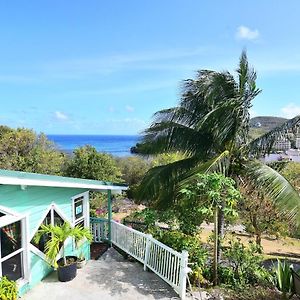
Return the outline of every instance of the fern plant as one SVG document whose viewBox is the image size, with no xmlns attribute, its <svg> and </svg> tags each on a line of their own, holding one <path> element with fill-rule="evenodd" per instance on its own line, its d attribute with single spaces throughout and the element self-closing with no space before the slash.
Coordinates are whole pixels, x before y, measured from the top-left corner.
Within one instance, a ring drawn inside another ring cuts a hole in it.
<svg viewBox="0 0 300 300">
<path fill-rule="evenodd" d="M 67 261 L 65 251 L 65 243 L 68 238 L 73 238 L 77 248 L 79 242 L 86 238 L 90 243 L 92 240 L 92 235 L 88 229 L 83 227 L 84 226 L 79 226 L 71 227 L 70 223 L 66 222 L 61 225 L 42 225 L 40 230 L 37 233 L 34 239 L 35 243 L 38 243 L 43 236 L 48 234 L 51 238 L 47 242 L 45 246 L 46 253 L 45 254 L 48 259 L 50 264 L 57 268 L 58 266 L 57 261 L 57 257 L 59 253 L 60 249 L 62 249 L 63 265 L 67 265 Z"/>
</svg>

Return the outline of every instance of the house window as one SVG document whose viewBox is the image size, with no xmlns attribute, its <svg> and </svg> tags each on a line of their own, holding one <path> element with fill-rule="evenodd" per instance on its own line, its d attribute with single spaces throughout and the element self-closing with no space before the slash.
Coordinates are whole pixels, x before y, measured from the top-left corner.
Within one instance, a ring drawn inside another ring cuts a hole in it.
<svg viewBox="0 0 300 300">
<path fill-rule="evenodd" d="M 75 199 L 74 200 L 74 210 L 75 218 L 75 222 L 77 222 L 81 219 L 83 218 L 83 206 L 84 198 L 83 196 Z"/>
<path fill-rule="evenodd" d="M 64 220 L 55 209 L 54 207 L 51 207 L 46 216 L 40 225 L 37 231 L 40 230 L 42 225 L 49 225 L 51 224 L 55 226 L 56 225 L 60 225 L 64 223 Z M 36 234 L 35 234 L 31 241 L 31 244 L 35 246 L 37 248 L 42 252 L 45 253 L 46 251 L 45 252 L 46 243 L 50 240 L 51 236 L 49 234 L 45 234 L 40 238 L 39 243 L 35 243 L 34 239 L 35 239 Z"/>
<path fill-rule="evenodd" d="M 25 217 L 19 217 L 7 215 L 1 212 L 0 217 L 4 217 L 5 216 L 7 224 L 0 227 L 0 245 L 1 243 L 0 252 L 0 276 L 6 276 L 8 279 L 16 281 L 19 279 L 24 278 L 24 274 L 26 270 L 25 264 L 27 255 L 25 250 L 26 246 L 25 235 Z"/>
<path fill-rule="evenodd" d="M 74 226 L 79 226 L 88 227 L 88 207 L 87 194 L 82 194 L 72 198 L 73 200 L 73 222 Z"/>
</svg>

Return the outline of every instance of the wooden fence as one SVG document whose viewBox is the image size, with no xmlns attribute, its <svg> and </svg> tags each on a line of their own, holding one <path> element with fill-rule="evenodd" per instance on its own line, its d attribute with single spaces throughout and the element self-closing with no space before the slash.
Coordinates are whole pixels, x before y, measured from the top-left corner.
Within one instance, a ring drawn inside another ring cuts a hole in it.
<svg viewBox="0 0 300 300">
<path fill-rule="evenodd" d="M 98 243 L 105 242 L 109 240 L 109 232 L 108 219 L 102 218 L 95 218 L 91 217 L 90 220 L 90 226 L 91 232 L 93 236 L 93 242 Z"/>
</svg>

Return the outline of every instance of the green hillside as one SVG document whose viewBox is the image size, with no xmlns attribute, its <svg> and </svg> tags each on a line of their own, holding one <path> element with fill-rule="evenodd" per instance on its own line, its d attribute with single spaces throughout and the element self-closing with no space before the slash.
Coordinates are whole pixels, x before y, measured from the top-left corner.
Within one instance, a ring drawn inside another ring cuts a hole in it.
<svg viewBox="0 0 300 300">
<path fill-rule="evenodd" d="M 287 119 L 279 117 L 267 116 L 257 116 L 259 117 L 255 117 L 250 120 L 250 132 L 249 134 L 251 139 L 254 139 L 264 134 L 270 130 L 284 123 Z"/>
</svg>

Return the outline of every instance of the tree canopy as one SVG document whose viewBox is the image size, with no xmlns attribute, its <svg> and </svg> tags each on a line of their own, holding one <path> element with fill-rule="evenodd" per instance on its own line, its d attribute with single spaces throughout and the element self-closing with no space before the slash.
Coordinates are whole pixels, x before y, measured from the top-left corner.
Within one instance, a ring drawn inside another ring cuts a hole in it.
<svg viewBox="0 0 300 300">
<path fill-rule="evenodd" d="M 44 134 L 36 134 L 33 130 L 21 128 L 16 129 L 12 129 L 6 126 L 0 126 L 0 168 L 5 169 L 14 170 L 57 175 L 61 174 L 62 166 L 65 160 L 65 155 L 56 149 L 53 143 L 50 142 Z"/>
<path fill-rule="evenodd" d="M 104 153 L 97 152 L 96 148 L 87 145 L 76 149 L 75 148 L 73 157 L 68 161 L 66 166 L 65 173 L 66 176 L 75 177 L 86 179 L 91 179 L 108 181 L 113 182 L 121 182 L 121 172 L 118 167 L 116 162 L 111 155 Z"/>
<path fill-rule="evenodd" d="M 206 70 L 199 70 L 195 79 L 184 80 L 180 102 L 178 106 L 160 111 L 155 114 L 153 123 L 144 133 L 142 142 L 136 145 L 136 151 L 143 155 L 154 155 L 167 152 L 179 152 L 184 153 L 185 157 L 177 161 L 150 169 L 142 181 L 139 191 L 139 198 L 150 201 L 160 207 L 166 207 L 175 202 L 179 183 L 199 173 L 217 171 L 233 178 L 238 185 L 245 180 L 251 182 L 255 189 L 262 189 L 279 208 L 287 211 L 300 222 L 300 197 L 296 191 L 283 176 L 269 166 L 265 165 L 257 158 L 271 150 L 275 140 L 299 124 L 300 116 L 286 122 L 282 125 L 254 140 L 250 141 L 249 135 L 250 119 L 249 111 L 255 98 L 261 91 L 256 85 L 256 72 L 249 66 L 246 54 L 243 50 L 235 75 L 227 71 L 221 72 Z"/>
</svg>

